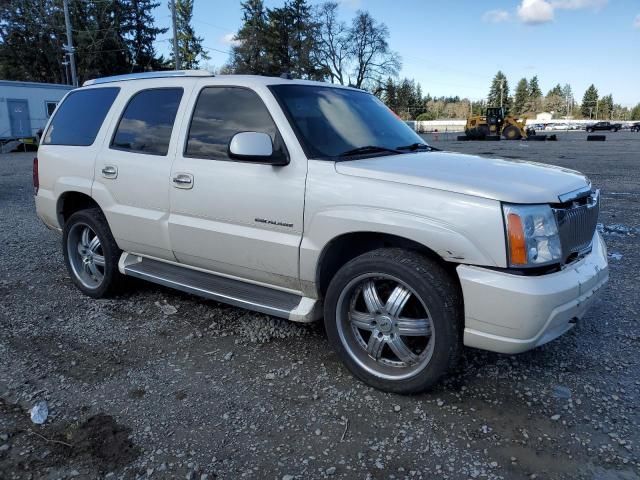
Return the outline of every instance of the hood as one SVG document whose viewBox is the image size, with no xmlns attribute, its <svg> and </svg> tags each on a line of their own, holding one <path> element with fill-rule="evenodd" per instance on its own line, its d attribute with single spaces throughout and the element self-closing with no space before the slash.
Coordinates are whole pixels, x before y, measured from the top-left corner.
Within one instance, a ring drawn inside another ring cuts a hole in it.
<svg viewBox="0 0 640 480">
<path fill-rule="evenodd" d="M 340 162 L 335 163 L 337 172 L 342 174 L 388 181 L 454 192 L 512 203 L 559 203 L 559 196 L 589 186 L 589 180 L 582 174 L 576 171 L 559 167 L 529 162 L 488 158 L 450 152 L 420 152 Z"/>
</svg>

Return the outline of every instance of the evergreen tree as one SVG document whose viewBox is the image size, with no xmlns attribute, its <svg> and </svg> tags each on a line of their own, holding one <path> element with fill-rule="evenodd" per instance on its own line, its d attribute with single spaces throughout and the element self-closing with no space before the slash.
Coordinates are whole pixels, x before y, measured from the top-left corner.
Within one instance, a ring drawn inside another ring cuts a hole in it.
<svg viewBox="0 0 640 480">
<path fill-rule="evenodd" d="M 637 103 L 632 109 L 630 113 L 630 120 L 640 120 L 640 103 Z"/>
<path fill-rule="evenodd" d="M 262 0 L 248 0 L 242 3 L 243 13 L 243 25 L 234 38 L 239 42 L 233 49 L 228 69 L 236 73 L 246 73 L 277 76 L 283 73 L 291 73 L 294 77 L 320 80 L 329 75 L 329 71 L 318 58 L 320 25 L 312 14 L 311 8 L 306 0 L 290 0 L 281 7 L 265 9 Z"/>
<path fill-rule="evenodd" d="M 156 56 L 153 44 L 157 34 L 166 30 L 154 27 L 151 11 L 158 4 L 152 0 L 122 0 L 100 1 L 71 0 L 69 5 L 78 77 L 80 83 L 90 78 L 162 67 L 164 59 Z M 67 61 L 63 46 L 67 42 L 62 4 L 59 0 L 3 0 L 0 10 L 0 77 L 6 79 L 61 83 L 70 82 L 66 67 L 63 62 Z"/>
<path fill-rule="evenodd" d="M 126 37 L 125 43 L 129 49 L 131 57 L 132 70 L 136 72 L 148 70 L 158 70 L 166 67 L 164 57 L 158 58 L 154 45 L 157 35 L 166 33 L 168 28 L 159 28 L 155 26 L 152 11 L 161 4 L 152 0 L 131 0 L 129 9 L 125 16 L 124 26 L 124 30 Z"/>
<path fill-rule="evenodd" d="M 562 87 L 558 84 L 548 92 L 544 100 L 544 108 L 546 111 L 554 113 L 556 117 L 562 116 L 566 115 L 566 102 L 563 95 Z"/>
<path fill-rule="evenodd" d="M 319 24 L 315 21 L 311 14 L 311 9 L 305 0 L 292 0 L 285 3 L 283 7 L 267 10 L 268 26 L 266 33 L 266 56 L 268 60 L 267 74 L 276 76 L 286 72 L 291 73 L 294 77 L 318 80 L 323 78 L 330 73 L 317 62 L 315 55 L 318 49 Z"/>
<path fill-rule="evenodd" d="M 3 0 L 0 9 L 0 78 L 4 79 L 43 82 L 64 83 L 67 78 L 62 64 L 63 56 L 63 45 L 66 41 L 64 30 L 60 30 L 59 25 L 64 25 L 64 18 L 60 7 L 50 0 L 41 2 L 29 2 L 18 0 Z"/>
<path fill-rule="evenodd" d="M 527 111 L 534 113 L 540 112 L 542 105 L 542 92 L 540 88 L 537 76 L 533 76 L 529 82 L 528 90 L 528 94 Z"/>
<path fill-rule="evenodd" d="M 563 95 L 563 91 L 561 85 L 558 83 L 547 93 L 547 96 L 552 95 L 556 95 L 561 97 Z"/>
<path fill-rule="evenodd" d="M 197 36 L 191 22 L 193 15 L 193 0 L 175 0 L 176 18 L 176 23 L 178 50 L 178 54 L 180 59 L 180 69 L 192 69 L 198 68 L 200 60 L 207 60 L 210 58 L 206 52 L 202 44 L 203 39 Z M 173 65 L 175 65 L 175 60 L 172 52 L 170 56 Z"/>
<path fill-rule="evenodd" d="M 383 96 L 383 101 L 392 111 L 397 112 L 397 97 L 396 86 L 394 81 L 392 77 L 388 77 L 385 86 Z"/>
<path fill-rule="evenodd" d="M 247 0 L 241 3 L 243 14 L 243 25 L 235 36 L 236 43 L 232 48 L 232 52 L 230 62 L 228 68 L 234 72 L 240 74 L 249 74 L 266 75 L 268 70 L 268 60 L 266 54 L 267 15 L 264 6 L 263 0 Z"/>
<path fill-rule="evenodd" d="M 611 120 L 613 116 L 614 107 L 614 103 L 613 98 L 611 94 L 604 96 L 600 99 L 598 106 L 598 118 L 605 120 Z"/>
<path fill-rule="evenodd" d="M 581 108 L 581 112 L 583 117 L 588 118 L 592 118 L 595 116 L 599 98 L 597 89 L 592 83 L 585 92 L 583 98 Z"/>
<path fill-rule="evenodd" d="M 502 71 L 498 71 L 492 81 L 487 99 L 488 106 L 498 107 L 502 104 L 505 108 L 509 108 L 510 104 L 508 80 Z"/>
<path fill-rule="evenodd" d="M 521 115 L 526 113 L 526 109 L 529 96 L 528 89 L 528 82 L 526 78 L 522 78 L 517 84 L 514 96 L 513 105 L 513 111 L 514 115 Z"/>
<path fill-rule="evenodd" d="M 329 75 L 329 71 L 319 64 L 317 57 L 319 39 L 320 25 L 315 19 L 312 14 L 311 8 L 306 0 L 292 0 L 284 6 L 289 10 L 291 20 L 291 39 L 289 46 L 293 68 L 292 73 L 299 78 L 305 78 L 315 80 L 322 80 L 325 76 Z"/>
</svg>

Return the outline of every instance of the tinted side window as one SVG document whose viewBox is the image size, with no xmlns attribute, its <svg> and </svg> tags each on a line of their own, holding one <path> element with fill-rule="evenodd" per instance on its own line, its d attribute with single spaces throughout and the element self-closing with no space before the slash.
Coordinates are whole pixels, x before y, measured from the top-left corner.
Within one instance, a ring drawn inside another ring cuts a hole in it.
<svg viewBox="0 0 640 480">
<path fill-rule="evenodd" d="M 104 120 L 120 89 L 116 87 L 108 87 L 74 91 L 69 94 L 59 108 L 54 116 L 43 140 L 43 144 L 60 145 L 85 146 L 92 145 Z"/>
<path fill-rule="evenodd" d="M 46 115 L 48 119 L 53 113 L 56 107 L 58 102 L 52 101 L 48 101 L 45 103 L 46 109 Z"/>
<path fill-rule="evenodd" d="M 276 127 L 265 105 L 256 93 L 248 89 L 229 87 L 210 87 L 202 90 L 196 104 L 191 123 L 186 147 L 185 155 L 199 158 L 228 159 L 227 148 L 232 136 L 239 132 L 250 131 L 266 133 L 270 136 L 274 145 L 274 154 L 285 155 L 282 141 L 279 137 Z"/>
<path fill-rule="evenodd" d="M 176 115 L 183 93 L 183 88 L 160 88 L 141 91 L 134 95 L 128 104 L 121 118 L 115 133 L 111 146 L 115 148 L 150 154 L 161 155 L 167 155 L 171 135 Z"/>
</svg>

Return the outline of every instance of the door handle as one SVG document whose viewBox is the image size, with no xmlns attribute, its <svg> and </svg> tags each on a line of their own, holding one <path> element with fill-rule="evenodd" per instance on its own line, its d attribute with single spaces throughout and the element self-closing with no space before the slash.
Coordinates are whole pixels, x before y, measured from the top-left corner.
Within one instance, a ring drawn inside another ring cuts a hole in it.
<svg viewBox="0 0 640 480">
<path fill-rule="evenodd" d="M 118 171 L 117 167 L 108 165 L 102 168 L 101 172 L 103 177 L 111 179 L 117 178 Z"/>
<path fill-rule="evenodd" d="M 184 173 L 180 173 L 175 175 L 172 179 L 173 184 L 176 188 L 189 189 L 193 188 L 193 175 Z"/>
</svg>

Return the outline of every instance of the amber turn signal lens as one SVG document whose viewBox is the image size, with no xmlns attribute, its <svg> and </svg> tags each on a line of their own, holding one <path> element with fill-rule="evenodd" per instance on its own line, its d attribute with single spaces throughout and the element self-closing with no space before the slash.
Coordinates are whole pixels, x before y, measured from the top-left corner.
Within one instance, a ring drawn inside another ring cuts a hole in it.
<svg viewBox="0 0 640 480">
<path fill-rule="evenodd" d="M 527 265 L 526 244 L 525 237 L 521 217 L 514 213 L 509 213 L 507 219 L 507 229 L 510 253 L 510 261 L 512 265 Z"/>
</svg>

